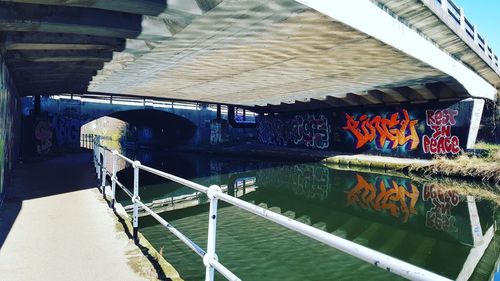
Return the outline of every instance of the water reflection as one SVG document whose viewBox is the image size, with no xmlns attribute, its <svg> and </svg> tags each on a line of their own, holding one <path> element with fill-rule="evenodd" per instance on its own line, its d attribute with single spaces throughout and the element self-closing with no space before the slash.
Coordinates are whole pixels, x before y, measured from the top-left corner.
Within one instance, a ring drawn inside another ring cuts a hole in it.
<svg viewBox="0 0 500 281">
<path fill-rule="evenodd" d="M 393 217 L 400 218 L 403 223 L 407 222 L 410 215 L 415 215 L 417 212 L 415 206 L 419 198 L 420 193 L 415 185 L 411 183 L 407 186 L 401 185 L 393 179 L 386 182 L 384 178 L 374 184 L 370 183 L 361 175 L 356 174 L 357 184 L 347 194 L 347 206 L 353 205 L 357 205 L 365 209 L 372 209 L 376 211 L 389 211 Z"/>
<path fill-rule="evenodd" d="M 451 278 L 458 276 L 473 244 L 472 226 L 467 198 L 451 188 L 436 184 L 416 181 L 406 177 L 357 171 L 333 169 L 317 163 L 294 163 L 182 154 L 171 154 L 167 157 L 153 156 L 151 164 L 169 172 L 190 169 L 183 172 L 189 179 L 204 185 L 219 184 L 225 192 L 339 236 Z M 220 204 L 220 230 L 217 245 L 221 259 L 244 280 L 258 280 L 259 274 L 266 274 L 266 280 L 355 280 L 362 278 L 386 280 L 395 276 L 379 271 L 372 266 L 334 250 L 228 205 Z M 159 178 L 152 185 L 141 173 L 141 198 L 145 201 L 155 203 L 164 218 L 202 246 L 206 243 L 208 208 L 206 196 Z M 164 247 L 168 260 L 174 264 L 186 280 L 200 280 L 204 272 L 199 259 L 180 244 L 150 217 L 143 217 L 140 221 L 141 230 L 157 248 Z M 493 224 L 493 203 L 481 200 L 476 206 L 481 217 L 480 225 L 474 225 L 485 231 Z M 277 252 L 253 252 L 259 243 Z M 280 266 L 274 259 L 287 259 L 287 267 Z M 176 163 L 187 162 L 180 167 Z"/>
</svg>

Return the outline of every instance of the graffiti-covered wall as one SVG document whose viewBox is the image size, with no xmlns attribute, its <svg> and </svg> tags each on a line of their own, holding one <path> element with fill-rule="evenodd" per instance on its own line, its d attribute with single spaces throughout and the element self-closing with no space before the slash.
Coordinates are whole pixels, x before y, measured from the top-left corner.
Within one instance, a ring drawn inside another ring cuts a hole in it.
<svg viewBox="0 0 500 281">
<path fill-rule="evenodd" d="M 300 147 L 318 149 L 327 149 L 331 148 L 331 137 L 332 113 L 316 113 L 304 113 L 277 115 L 258 116 L 257 121 L 258 138 L 260 142 L 274 145 Z"/>
<path fill-rule="evenodd" d="M 214 121 L 217 117 L 217 113 L 209 108 L 158 107 L 150 107 L 142 105 L 126 105 L 116 104 L 83 102 L 79 100 L 57 99 L 42 96 L 41 103 L 41 114 L 35 116 L 33 98 L 23 98 L 23 139 L 25 143 L 23 145 L 25 154 L 30 156 L 37 155 L 45 155 L 57 149 L 76 148 L 80 147 L 80 129 L 82 125 L 101 117 L 124 111 L 153 109 L 171 113 L 191 121 L 196 127 L 194 135 L 189 144 L 200 145 L 217 144 L 226 142 L 230 140 L 244 140 L 248 138 L 255 138 L 255 129 L 234 128 L 227 124 L 227 120 Z M 157 140 L 159 136 L 155 130 L 144 125 L 137 128 L 139 137 L 143 139 L 151 138 Z M 221 126 L 214 126 L 214 124 L 221 124 Z M 150 120 L 152 124 L 156 120 Z M 166 135 L 173 132 L 165 132 Z"/>
<path fill-rule="evenodd" d="M 0 56 L 0 203 L 5 190 L 6 181 L 15 161 L 14 160 L 17 156 L 17 145 L 15 145 L 15 137 L 17 136 L 18 120 L 18 107 L 19 109 L 17 94 L 15 87 L 11 79 L 7 68 L 4 59 Z"/>
<path fill-rule="evenodd" d="M 394 107 L 353 108 L 344 110 L 335 110 L 316 112 L 299 112 L 259 116 L 257 121 L 258 135 L 260 142 L 273 145 L 296 147 L 354 153 L 364 153 L 395 156 L 428 158 L 434 155 L 444 155 L 457 154 L 467 146 L 474 100 L 467 100 L 462 102 L 413 105 Z"/>
</svg>

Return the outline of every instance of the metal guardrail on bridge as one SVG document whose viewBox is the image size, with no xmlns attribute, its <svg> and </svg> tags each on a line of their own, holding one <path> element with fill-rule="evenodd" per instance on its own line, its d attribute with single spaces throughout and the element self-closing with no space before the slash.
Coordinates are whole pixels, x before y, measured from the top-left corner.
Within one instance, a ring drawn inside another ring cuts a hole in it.
<svg viewBox="0 0 500 281">
<path fill-rule="evenodd" d="M 452 0 L 434 0 L 439 3 L 447 15 L 451 17 L 470 38 L 474 40 L 474 41 L 485 54 L 493 64 L 498 71 L 500 69 L 498 56 L 493 53 L 491 46 L 488 45 L 486 39 L 478 33 L 477 27 L 468 20 L 465 16 L 464 9 L 460 7 Z"/>
<path fill-rule="evenodd" d="M 101 181 L 101 190 L 104 198 L 106 195 L 106 177 L 109 176 L 111 180 L 111 207 L 114 208 L 116 197 L 116 186 L 120 187 L 131 199 L 133 204 L 133 235 L 135 243 L 139 243 L 138 236 L 139 208 L 143 209 L 203 259 L 203 263 L 206 267 L 205 280 L 210 281 L 214 280 L 214 270 L 216 270 L 229 280 L 240 280 L 237 276 L 218 261 L 216 250 L 217 208 L 219 199 L 220 200 L 282 226 L 365 261 L 390 272 L 411 280 L 446 281 L 451 280 L 442 276 L 358 244 L 294 220 L 282 215 L 223 193 L 218 185 L 207 187 L 159 170 L 143 165 L 139 161 L 135 161 L 124 156 L 101 145 L 98 136 L 94 144 L 94 163 L 98 179 Z M 207 247 L 206 251 L 199 246 L 152 210 L 141 201 L 139 194 L 139 174 L 140 170 L 153 174 L 178 183 L 207 195 L 210 201 L 209 208 L 209 217 Z M 125 187 L 117 178 L 117 164 L 118 158 L 132 165 L 134 170 L 133 191 Z M 105 167 L 109 156 L 112 156 L 112 170 L 110 171 Z"/>
</svg>

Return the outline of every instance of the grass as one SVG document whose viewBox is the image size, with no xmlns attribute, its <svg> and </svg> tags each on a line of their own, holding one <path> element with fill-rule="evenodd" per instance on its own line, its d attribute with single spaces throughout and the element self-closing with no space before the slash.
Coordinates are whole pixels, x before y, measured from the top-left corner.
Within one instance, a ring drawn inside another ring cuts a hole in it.
<svg viewBox="0 0 500 281">
<path fill-rule="evenodd" d="M 432 176 L 444 176 L 471 179 L 490 183 L 496 186 L 496 191 L 500 191 L 500 187 L 498 186 L 500 183 L 500 145 L 494 144 L 480 143 L 475 147 L 483 152 L 480 157 L 473 155 L 464 153 L 454 158 L 441 157 L 433 160 L 430 164 L 424 165 L 414 165 L 410 167 L 410 171 Z"/>
</svg>

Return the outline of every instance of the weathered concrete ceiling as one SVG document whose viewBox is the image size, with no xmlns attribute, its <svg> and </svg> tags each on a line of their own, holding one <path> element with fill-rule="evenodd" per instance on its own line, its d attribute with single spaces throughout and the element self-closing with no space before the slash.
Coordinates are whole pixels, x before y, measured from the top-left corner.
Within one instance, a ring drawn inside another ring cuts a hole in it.
<svg viewBox="0 0 500 281">
<path fill-rule="evenodd" d="M 406 97 L 395 89 L 404 86 L 416 86 L 450 79 L 447 75 L 375 39 L 293 1 L 288 0 L 274 1 L 232 1 L 226 0 L 204 16 L 195 20 L 179 34 L 119 71 L 102 71 L 92 83 L 90 89 L 94 91 L 145 96 L 159 96 L 182 99 L 265 106 L 269 104 L 277 105 L 315 99 L 351 104 L 361 104 L 352 96 L 374 103 L 379 101 L 368 95 L 369 91 L 377 91 L 396 101 L 403 102 L 431 99 L 436 99 L 436 95 L 417 94 L 413 91 Z"/>
<path fill-rule="evenodd" d="M 293 0 L 192 0 L 14 0 L 0 2 L 1 49 L 20 92 L 24 95 L 95 92 L 139 96 L 148 96 L 264 107 L 268 109 L 279 106 L 279 108 L 341 106 L 415 102 L 444 99 L 457 99 L 469 95 L 463 86 L 448 73 L 370 35 Z M 462 49 L 451 54 L 462 60 L 488 81 L 496 78 L 481 60 Z M 451 44 L 443 39 L 444 48 L 451 53 Z M 393 0 L 379 1 L 388 7 Z"/>
</svg>

